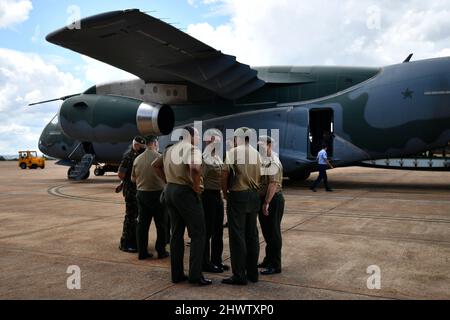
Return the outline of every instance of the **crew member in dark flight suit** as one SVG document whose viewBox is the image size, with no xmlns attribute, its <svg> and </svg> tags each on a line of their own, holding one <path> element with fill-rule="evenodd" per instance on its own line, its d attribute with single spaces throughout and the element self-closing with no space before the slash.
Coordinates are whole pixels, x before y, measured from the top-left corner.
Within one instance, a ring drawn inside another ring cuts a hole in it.
<svg viewBox="0 0 450 320">
<path fill-rule="evenodd" d="M 144 138 L 140 136 L 136 136 L 132 143 L 131 149 L 125 153 L 118 170 L 118 176 L 122 182 L 122 190 L 126 207 L 122 235 L 120 241 L 119 249 L 125 252 L 137 253 L 136 229 L 136 225 L 138 213 L 136 194 L 136 185 L 131 180 L 131 175 L 133 163 L 136 157 L 145 150 L 146 147 Z"/>
</svg>

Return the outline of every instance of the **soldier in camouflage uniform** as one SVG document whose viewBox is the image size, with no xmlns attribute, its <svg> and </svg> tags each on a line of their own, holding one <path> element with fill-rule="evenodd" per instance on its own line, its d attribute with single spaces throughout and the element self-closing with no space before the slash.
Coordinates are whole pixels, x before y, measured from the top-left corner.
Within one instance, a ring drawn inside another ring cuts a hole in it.
<svg viewBox="0 0 450 320">
<path fill-rule="evenodd" d="M 118 173 L 119 178 L 122 180 L 123 188 L 122 190 L 125 201 L 126 207 L 122 236 L 120 240 L 119 249 L 126 252 L 137 253 L 136 225 L 137 221 L 138 211 L 136 196 L 136 185 L 131 180 L 132 169 L 135 158 L 145 150 L 146 146 L 144 137 L 136 136 L 133 141 L 131 150 L 125 153 L 119 168 Z"/>
</svg>

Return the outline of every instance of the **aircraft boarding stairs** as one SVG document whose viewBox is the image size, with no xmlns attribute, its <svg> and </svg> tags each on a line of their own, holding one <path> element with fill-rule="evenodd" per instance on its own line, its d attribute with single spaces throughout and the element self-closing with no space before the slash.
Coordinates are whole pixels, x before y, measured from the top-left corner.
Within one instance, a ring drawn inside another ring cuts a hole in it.
<svg viewBox="0 0 450 320">
<path fill-rule="evenodd" d="M 91 167 L 95 159 L 95 155 L 88 153 L 86 153 L 81 159 L 81 161 L 76 164 L 69 174 L 69 179 L 79 181 L 85 179 L 89 173 Z"/>
</svg>

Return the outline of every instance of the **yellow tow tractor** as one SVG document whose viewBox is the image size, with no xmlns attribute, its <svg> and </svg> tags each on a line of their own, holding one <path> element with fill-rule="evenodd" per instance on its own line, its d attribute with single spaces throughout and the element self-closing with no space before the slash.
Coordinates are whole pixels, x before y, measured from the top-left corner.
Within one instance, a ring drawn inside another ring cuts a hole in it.
<svg viewBox="0 0 450 320">
<path fill-rule="evenodd" d="M 45 158 L 43 157 L 38 157 L 36 151 L 19 151 L 19 167 L 22 169 L 26 169 L 27 167 L 30 169 L 35 169 L 39 167 L 42 169 L 46 168 L 45 167 Z"/>
</svg>

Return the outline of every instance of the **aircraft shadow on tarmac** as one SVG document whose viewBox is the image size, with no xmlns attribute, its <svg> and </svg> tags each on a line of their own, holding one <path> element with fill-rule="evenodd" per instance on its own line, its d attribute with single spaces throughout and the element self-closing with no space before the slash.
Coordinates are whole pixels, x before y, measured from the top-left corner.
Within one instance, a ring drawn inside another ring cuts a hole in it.
<svg viewBox="0 0 450 320">
<path fill-rule="evenodd" d="M 432 191 L 441 191 L 443 192 L 450 191 L 450 185 L 443 183 L 434 182 L 420 183 L 416 183 L 407 181 L 403 182 L 397 182 L 393 181 L 389 182 L 357 181 L 352 181 L 336 179 L 329 179 L 329 183 L 334 189 L 351 190 L 365 189 L 380 190 L 386 190 L 400 192 L 405 192 Z M 310 179 L 303 181 L 298 181 L 284 180 L 283 185 L 288 188 L 307 188 L 312 185 L 315 179 Z"/>
</svg>

